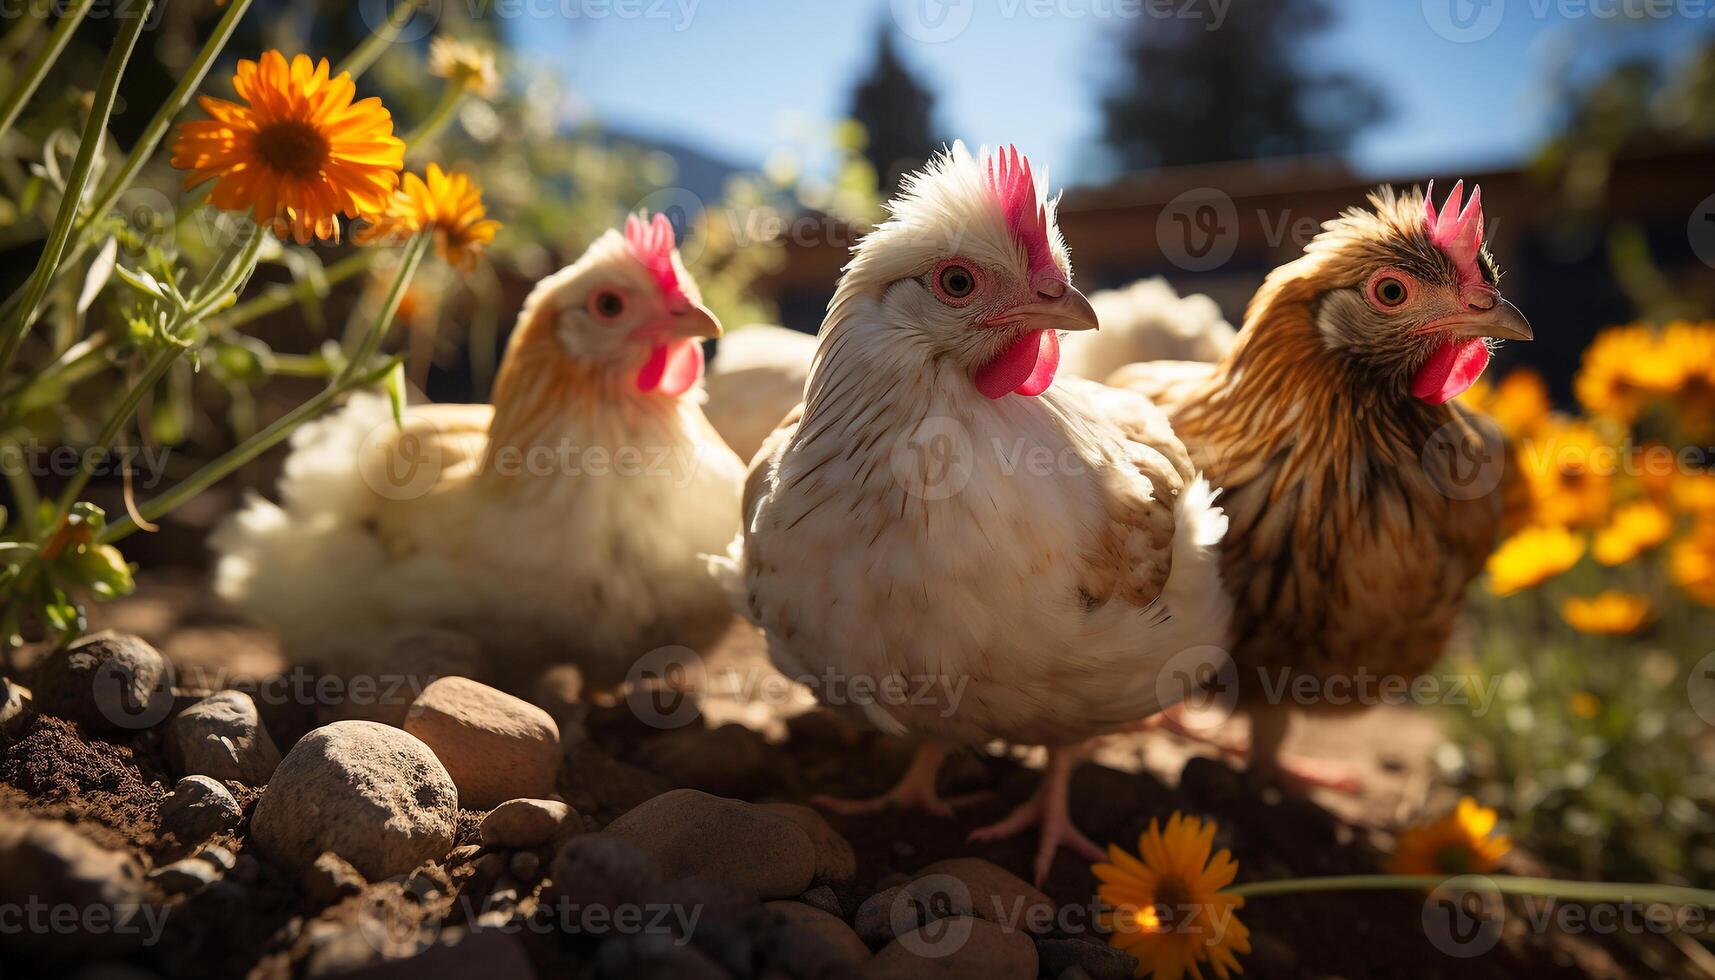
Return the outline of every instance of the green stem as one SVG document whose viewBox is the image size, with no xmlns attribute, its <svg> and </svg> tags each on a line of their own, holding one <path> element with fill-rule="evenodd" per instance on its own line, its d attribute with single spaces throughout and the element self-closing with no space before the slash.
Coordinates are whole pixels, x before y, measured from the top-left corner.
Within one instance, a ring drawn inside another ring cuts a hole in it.
<svg viewBox="0 0 1715 980">
<path fill-rule="evenodd" d="M 168 344 L 154 354 L 142 378 L 130 387 L 125 397 L 114 410 L 92 446 L 97 447 L 104 453 L 113 445 L 123 427 L 130 422 L 143 397 L 154 387 L 185 349 L 177 344 Z M 55 512 L 60 520 L 64 519 L 93 475 L 94 465 L 82 465 L 63 489 L 57 501 Z"/>
<path fill-rule="evenodd" d="M 230 5 L 215 27 L 194 61 L 145 128 L 112 181 L 100 191 L 77 230 L 72 255 L 74 261 L 88 245 L 87 232 L 92 225 L 101 219 L 116 199 L 127 189 L 163 139 L 174 119 L 196 92 L 234 32 L 252 0 L 231 0 Z"/>
<path fill-rule="evenodd" d="M 375 383 L 392 370 L 394 363 L 390 362 L 375 371 L 335 383 L 239 445 L 203 467 L 170 490 L 138 507 L 139 514 L 147 521 L 153 521 L 199 494 L 289 436 L 299 425 L 322 412 L 341 395 L 353 389 Z M 128 516 L 107 526 L 96 538 L 103 543 L 113 543 L 123 539 L 139 529 L 134 517 Z"/>
<path fill-rule="evenodd" d="M 82 0 L 77 6 L 62 15 L 49 35 L 45 44 L 0 103 L 0 136 L 4 136 L 35 92 L 81 22 L 93 4 L 94 0 Z"/>
<path fill-rule="evenodd" d="M 437 105 L 427 118 L 403 138 L 407 148 L 407 153 L 415 158 L 420 158 L 420 154 L 428 148 L 428 142 L 446 126 L 463 100 L 468 88 L 463 82 L 454 81 L 447 85 Z"/>
<path fill-rule="evenodd" d="M 291 285 L 277 285 L 246 301 L 239 303 L 210 321 L 208 329 L 211 336 L 220 335 L 258 318 L 282 310 L 296 303 L 318 298 L 318 285 L 331 287 L 347 280 L 369 268 L 383 251 L 375 248 L 365 248 L 347 256 L 325 270 L 320 283 L 309 280 L 302 280 Z"/>
<path fill-rule="evenodd" d="M 1715 891 L 1670 885 L 1571 881 L 1546 878 L 1474 874 L 1457 876 L 1413 875 L 1361 875 L 1287 879 L 1248 883 L 1226 889 L 1224 893 L 1247 898 L 1286 894 L 1345 891 L 1400 890 L 1424 891 L 1449 886 L 1462 890 L 1522 896 L 1553 897 L 1582 902 L 1643 902 L 1715 908 Z"/>
<path fill-rule="evenodd" d="M 194 296 L 182 319 L 187 324 L 199 322 L 224 300 L 234 295 L 255 268 L 261 247 L 268 236 L 264 227 L 244 219 L 244 242 L 239 252 L 231 258 L 216 280 L 200 295 Z"/>
<path fill-rule="evenodd" d="M 402 300 L 405 290 L 432 242 L 431 232 L 423 231 L 417 233 L 407 245 L 397 274 L 370 329 L 362 336 L 355 350 L 351 352 L 337 377 L 339 381 L 343 381 L 362 368 L 379 347 Z"/>
<path fill-rule="evenodd" d="M 7 467 L 5 475 L 13 496 L 13 501 L 16 511 L 14 518 L 23 538 L 34 538 L 38 532 L 38 514 L 39 496 L 34 480 L 27 467 L 21 465 L 16 467 Z M 22 454 L 22 448 L 16 440 L 8 438 L 0 441 L 0 449 L 8 449 L 17 454 Z M 0 644 L 8 634 L 0 631 Z"/>
<path fill-rule="evenodd" d="M 384 52 L 387 46 L 396 40 L 400 29 L 410 20 L 424 0 L 401 0 L 390 13 L 388 19 L 334 68 L 334 74 L 349 72 L 354 79 L 365 73 Z"/>
<path fill-rule="evenodd" d="M 147 23 L 152 1 L 144 0 L 142 5 L 124 25 L 106 60 L 74 163 L 50 232 L 37 265 L 28 282 L 22 302 L 5 324 L 0 342 L 0 376 L 7 372 L 24 337 L 35 322 L 71 235 L 73 225 L 116 99 L 119 83 L 138 40 Z"/>
</svg>

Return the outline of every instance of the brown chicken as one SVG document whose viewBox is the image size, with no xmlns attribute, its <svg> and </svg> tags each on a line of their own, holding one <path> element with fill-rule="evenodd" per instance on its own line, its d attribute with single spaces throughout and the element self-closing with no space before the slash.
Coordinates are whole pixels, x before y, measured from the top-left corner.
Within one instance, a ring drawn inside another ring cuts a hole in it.
<svg viewBox="0 0 1715 980">
<path fill-rule="evenodd" d="M 1529 323 L 1498 291 L 1499 271 L 1484 246 L 1480 191 L 1461 210 L 1462 186 L 1457 184 L 1439 213 L 1423 193 L 1375 192 L 1370 210 L 1352 209 L 1327 224 L 1299 258 L 1273 271 L 1251 302 L 1236 344 L 1219 363 L 1153 362 L 1123 367 L 1109 382 L 1144 394 L 1166 411 L 1197 465 L 1218 488 L 1232 527 L 1222 544 L 1224 582 L 1235 600 L 1232 664 L 1237 708 L 1252 720 L 1251 767 L 1298 784 L 1354 789 L 1356 781 L 1339 768 L 1281 754 L 1292 710 L 1335 711 L 1363 707 L 1365 691 L 1395 690 L 1426 672 L 1444 651 L 1467 585 L 1481 570 L 1503 521 L 1500 449 L 1491 430 L 1451 400 L 1479 377 L 1495 339 L 1531 339 Z"/>
</svg>

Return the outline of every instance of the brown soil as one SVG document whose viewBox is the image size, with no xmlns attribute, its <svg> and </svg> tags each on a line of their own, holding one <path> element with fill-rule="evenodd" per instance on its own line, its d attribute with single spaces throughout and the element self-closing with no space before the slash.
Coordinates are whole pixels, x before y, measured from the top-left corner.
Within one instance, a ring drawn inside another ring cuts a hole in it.
<svg viewBox="0 0 1715 980">
<path fill-rule="evenodd" d="M 1177 809 L 1215 820 L 1218 846 L 1232 849 L 1243 881 L 1381 871 L 1383 859 L 1372 843 L 1421 806 L 1430 783 L 1425 760 L 1435 735 L 1422 717 L 1372 717 L 1360 738 L 1343 728 L 1332 737 L 1343 745 L 1364 745 L 1372 790 L 1356 800 L 1336 800 L 1337 811 L 1263 787 L 1163 734 L 1115 739 L 1074 780 L 1073 813 L 1092 838 L 1132 847 L 1149 820 Z M 1243 961 L 1246 977 L 1605 977 L 1694 974 L 1683 954 L 1661 936 L 1619 938 L 1535 932 L 1523 914 L 1510 915 L 1500 944 L 1482 956 L 1460 960 L 1438 950 L 1426 937 L 1424 896 L 1400 891 L 1257 898 L 1240 913 L 1255 947 Z M 570 749 L 559 789 L 596 827 L 666 787 L 688 785 L 754 800 L 804 801 L 814 794 L 869 795 L 882 790 L 904 765 L 907 748 L 877 735 L 850 737 L 820 713 L 758 725 L 776 738 L 735 728 L 691 726 L 669 734 L 644 726 L 623 706 L 587 710 L 587 741 Z M 310 969 L 316 931 L 354 922 L 367 909 L 382 907 L 408 926 L 444 916 L 460 893 L 481 898 L 494 884 L 492 862 L 467 861 L 427 878 L 384 882 L 326 908 L 309 898 L 295 878 L 248 854 L 247 823 L 217 840 L 240 856 L 240 870 L 172 910 L 163 942 L 133 955 L 133 964 L 169 977 L 300 977 Z M 68 820 L 104 846 L 130 849 L 149 867 L 181 856 L 183 846 L 159 830 L 158 805 L 171 783 L 157 730 L 118 742 L 89 737 L 69 722 L 38 716 L 0 750 L 0 821 L 20 812 Z M 857 851 L 858 879 L 837 894 L 848 919 L 862 899 L 937 859 L 979 855 L 1028 879 L 1035 841 L 1026 837 L 987 847 L 965 843 L 968 829 L 1000 818 L 1034 788 L 1036 775 L 1025 759 L 971 751 L 952 760 L 944 771 L 944 790 L 991 794 L 950 822 L 904 813 L 830 820 Z M 195 589 L 169 589 L 108 609 L 108 620 L 137 629 L 187 669 L 217 657 L 256 675 L 279 665 L 266 636 L 225 621 Z M 1085 863 L 1063 852 L 1043 889 L 1062 906 L 1062 932 L 1086 936 L 1096 882 Z M 525 945 L 540 977 L 575 973 L 584 953 L 539 936 L 527 936 Z M 637 760 L 697 759 L 700 747 L 730 763 L 646 771 Z M 47 975 L 41 968 L 0 955 L 0 978 Z M 478 813 L 462 813 L 458 844 L 476 844 Z M 297 718 L 275 733 L 283 751 L 311 719 Z M 646 749 L 652 739 L 677 738 L 671 754 Z M 1509 871 L 1538 873 L 1526 856 L 1515 856 Z M 247 821 L 256 793 L 236 786 Z M 718 719 L 721 706 L 710 704 L 704 721 Z M 537 852 L 545 875 L 554 854 Z M 1313 729 L 1300 747 L 1317 745 Z"/>
</svg>

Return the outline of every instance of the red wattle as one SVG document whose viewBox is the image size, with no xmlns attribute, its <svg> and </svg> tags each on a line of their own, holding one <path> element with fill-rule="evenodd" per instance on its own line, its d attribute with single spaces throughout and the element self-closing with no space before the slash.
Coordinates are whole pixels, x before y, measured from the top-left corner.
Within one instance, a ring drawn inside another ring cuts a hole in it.
<svg viewBox="0 0 1715 980">
<path fill-rule="evenodd" d="M 656 345 L 636 376 L 636 387 L 641 391 L 658 391 L 673 398 L 685 394 L 704 374 L 705 359 L 700 343 L 694 339 L 685 339 Z"/>
<path fill-rule="evenodd" d="M 1442 404 L 1457 396 L 1468 388 L 1478 379 L 1488 362 L 1490 354 L 1487 346 L 1481 338 L 1461 340 L 1444 340 L 1414 375 L 1411 382 L 1411 394 L 1430 404 Z"/>
<path fill-rule="evenodd" d="M 977 369 L 974 380 L 979 392 L 991 399 L 997 399 L 1014 392 L 1028 396 L 1040 395 L 1052 384 L 1059 364 L 1060 350 L 1057 333 L 1046 328 L 1025 332 L 994 358 Z"/>
</svg>

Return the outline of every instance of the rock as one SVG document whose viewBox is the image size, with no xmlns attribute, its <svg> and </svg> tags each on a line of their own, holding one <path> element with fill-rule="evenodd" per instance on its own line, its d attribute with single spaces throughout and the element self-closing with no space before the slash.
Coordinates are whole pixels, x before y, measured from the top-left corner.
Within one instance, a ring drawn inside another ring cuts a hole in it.
<svg viewBox="0 0 1715 980">
<path fill-rule="evenodd" d="M 459 799 L 454 782 L 429 748 L 409 733 L 373 722 L 343 720 L 307 733 L 286 755 L 260 797 L 251 820 L 252 837 L 267 857 L 298 871 L 309 868 L 324 851 L 335 852 L 371 881 L 408 872 L 425 861 L 443 858 L 453 845 Z"/>
<path fill-rule="evenodd" d="M 862 964 L 870 958 L 870 949 L 845 922 L 833 915 L 797 901 L 776 900 L 765 903 L 766 907 L 780 916 L 793 934 L 809 934 L 824 943 L 839 960 L 855 965 Z"/>
<path fill-rule="evenodd" d="M 972 916 L 952 916 L 940 920 L 903 935 L 875 954 L 863 968 L 862 975 L 867 980 L 914 980 L 929 976 L 991 980 L 1036 980 L 1039 965 L 1035 945 L 1027 935 Z"/>
<path fill-rule="evenodd" d="M 22 721 L 30 699 L 28 689 L 15 681 L 0 676 L 0 730 L 9 730 Z"/>
<path fill-rule="evenodd" d="M 330 851 L 321 854 L 303 874 L 302 881 L 306 894 L 316 903 L 323 906 L 332 905 L 352 895 L 361 893 L 367 884 L 363 876 L 344 859 Z"/>
<path fill-rule="evenodd" d="M 483 845 L 491 847 L 524 848 L 536 847 L 550 842 L 574 814 L 567 804 L 550 800 L 530 799 L 515 799 L 504 802 L 489 812 L 482 820 L 480 832 Z"/>
<path fill-rule="evenodd" d="M 905 899 L 904 886 L 895 886 L 880 891 L 866 899 L 860 905 L 853 919 L 854 931 L 869 948 L 878 949 L 895 939 L 896 931 L 892 923 L 894 903 Z M 914 917 L 910 920 L 910 927 L 914 928 L 923 923 Z"/>
<path fill-rule="evenodd" d="M 166 746 L 169 761 L 181 774 L 210 776 L 219 780 L 232 780 L 248 786 L 261 786 L 268 781 L 280 761 L 280 753 L 262 723 L 255 704 L 248 694 L 234 690 L 224 690 L 201 700 L 180 713 L 169 725 Z"/>
<path fill-rule="evenodd" d="M 1134 975 L 1139 962 L 1134 956 L 1118 948 L 1101 943 L 1078 939 L 1043 939 L 1037 941 L 1036 946 L 1042 971 L 1047 976 L 1060 977 L 1070 970 L 1080 970 L 1091 980 L 1128 980 Z"/>
<path fill-rule="evenodd" d="M 718 796 L 734 797 L 759 795 L 774 783 L 778 766 L 771 765 L 765 742 L 761 736 L 742 725 L 728 724 L 712 730 L 690 727 L 646 738 L 631 755 L 632 762 L 664 777 L 676 786 L 696 789 Z"/>
<path fill-rule="evenodd" d="M 843 908 L 838 894 L 829 885 L 817 885 L 798 896 L 797 901 L 821 910 L 844 920 Z"/>
<path fill-rule="evenodd" d="M 541 866 L 541 859 L 535 852 L 527 850 L 520 850 L 514 854 L 509 863 L 508 869 L 512 876 L 520 882 L 527 885 L 533 883 Z"/>
<path fill-rule="evenodd" d="M 1055 925 L 1056 906 L 1047 895 L 1006 870 L 982 859 L 966 857 L 936 862 L 921 869 L 913 878 L 912 887 L 918 890 L 931 883 L 938 890 L 967 894 L 973 915 L 1014 930 L 1039 935 L 1051 933 Z"/>
<path fill-rule="evenodd" d="M 551 898 L 567 907 L 590 908 L 648 904 L 659 883 L 658 871 L 644 855 L 630 843 L 603 832 L 574 837 L 559 849 L 550 867 L 549 876 L 551 884 L 546 891 L 544 905 Z"/>
<path fill-rule="evenodd" d="M 351 665 L 346 673 L 346 696 L 336 704 L 324 705 L 320 712 L 325 723 L 340 720 L 369 720 L 402 728 L 412 704 L 433 682 L 443 677 L 486 678 L 489 672 L 486 658 L 476 640 L 454 631 L 432 627 L 390 631 L 384 643 L 363 642 L 357 649 L 335 652 L 328 660 Z"/>
<path fill-rule="evenodd" d="M 790 803 L 759 803 L 761 808 L 789 818 L 809 835 L 816 850 L 815 883 L 823 885 L 852 881 L 856 874 L 856 861 L 853 849 L 849 842 L 835 830 L 821 814 L 809 807 Z"/>
<path fill-rule="evenodd" d="M 803 893 L 810 885 L 816 869 L 816 850 L 810 837 L 792 818 L 739 801 L 720 798 L 687 788 L 659 795 L 618 818 L 604 830 L 607 835 L 630 843 L 656 866 L 664 882 L 695 876 L 758 899 L 788 898 Z"/>
<path fill-rule="evenodd" d="M 188 894 L 198 892 L 211 885 L 220 878 L 220 869 L 213 863 L 193 856 L 157 868 L 149 872 L 147 879 L 169 895 Z"/>
<path fill-rule="evenodd" d="M 62 822 L 10 816 L 0 823 L 0 908 L 14 910 L 13 925 L 0 931 L 0 951 L 25 953 L 48 963 L 126 952 L 151 939 L 158 939 L 164 910 L 145 903 L 142 868 L 129 854 L 103 848 Z M 31 908 L 77 910 L 69 925 L 32 921 L 29 917 Z"/>
<path fill-rule="evenodd" d="M 557 726 L 547 712 L 516 697 L 463 677 L 444 677 L 430 684 L 411 706 L 403 727 L 435 752 L 457 786 L 461 803 L 471 809 L 488 809 L 515 798 L 543 798 L 553 791 L 560 755 Z"/>
<path fill-rule="evenodd" d="M 163 831 L 170 832 L 182 843 L 191 844 L 200 842 L 215 834 L 238 826 L 242 819 L 242 809 L 230 790 L 217 780 L 205 775 L 190 775 L 180 780 L 160 804 L 160 818 Z"/>
<path fill-rule="evenodd" d="M 724 969 L 707 953 L 693 945 L 681 945 L 668 936 L 646 933 L 633 936 L 613 936 L 602 942 L 596 953 L 594 975 L 601 980 L 732 980 L 733 974 Z"/>
<path fill-rule="evenodd" d="M 39 710 L 75 721 L 101 735 L 121 735 L 153 727 L 166 719 L 173 705 L 174 673 L 170 663 L 151 645 L 132 635 L 106 631 L 89 636 L 64 649 L 49 654 L 38 667 L 33 696 Z"/>
</svg>

